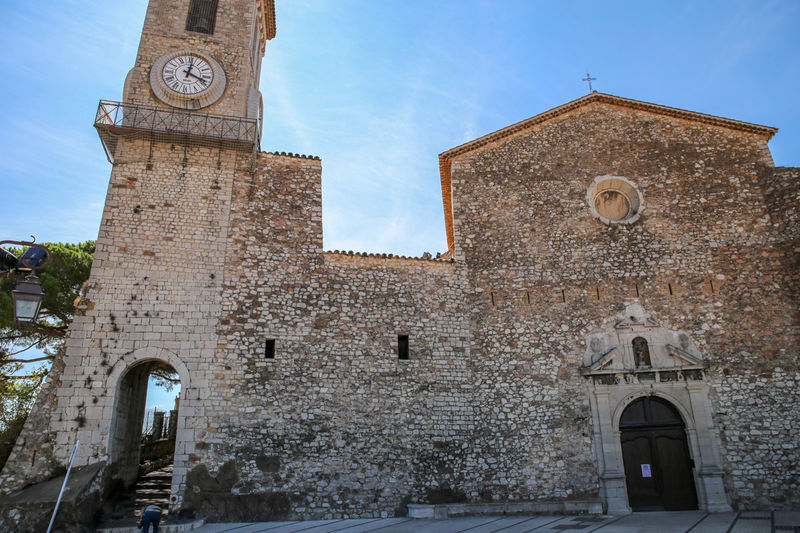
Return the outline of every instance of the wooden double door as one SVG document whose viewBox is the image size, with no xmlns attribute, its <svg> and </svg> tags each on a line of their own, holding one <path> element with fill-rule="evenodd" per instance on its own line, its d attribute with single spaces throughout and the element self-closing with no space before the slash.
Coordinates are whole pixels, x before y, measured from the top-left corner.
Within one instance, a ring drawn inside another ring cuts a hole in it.
<svg viewBox="0 0 800 533">
<path fill-rule="evenodd" d="M 697 509 L 697 499 L 693 471 L 694 466 L 689 453 L 684 422 L 675 407 L 658 397 L 645 397 L 632 402 L 623 413 L 620 422 L 621 439 L 629 505 L 633 511 L 649 511 Z"/>
</svg>

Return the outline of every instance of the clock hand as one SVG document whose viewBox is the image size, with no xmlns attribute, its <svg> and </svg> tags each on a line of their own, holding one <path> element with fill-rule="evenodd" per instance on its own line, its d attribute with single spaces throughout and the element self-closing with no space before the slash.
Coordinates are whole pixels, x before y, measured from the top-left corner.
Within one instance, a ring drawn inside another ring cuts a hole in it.
<svg viewBox="0 0 800 533">
<path fill-rule="evenodd" d="M 189 70 L 184 71 L 184 72 L 186 76 L 185 77 L 191 76 L 195 78 L 205 85 L 207 83 L 205 79 L 197 75 L 194 74 Z"/>
</svg>

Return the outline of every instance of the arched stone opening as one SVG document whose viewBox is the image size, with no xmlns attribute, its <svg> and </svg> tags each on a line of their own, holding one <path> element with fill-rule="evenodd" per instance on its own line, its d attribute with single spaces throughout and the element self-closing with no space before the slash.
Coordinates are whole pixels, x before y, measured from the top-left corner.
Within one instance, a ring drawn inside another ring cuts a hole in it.
<svg viewBox="0 0 800 533">
<path fill-rule="evenodd" d="M 698 502 L 694 479 L 693 462 L 689 450 L 685 423 L 677 409 L 669 402 L 656 396 L 645 396 L 628 403 L 620 418 L 619 426 L 625 477 L 629 506 L 634 511 L 684 510 L 697 509 Z"/>
<path fill-rule="evenodd" d="M 109 458 L 114 478 L 118 479 L 126 489 L 136 482 L 141 472 L 142 459 L 153 460 L 158 453 L 171 462 L 171 458 L 174 453 L 178 424 L 178 405 L 167 413 L 150 417 L 147 428 L 144 427 L 149 382 L 152 375 L 173 375 L 175 380 L 180 383 L 177 370 L 167 362 L 159 359 L 148 359 L 138 361 L 125 369 L 119 376 L 109 444 Z M 146 430 L 147 439 L 143 439 Z"/>
</svg>

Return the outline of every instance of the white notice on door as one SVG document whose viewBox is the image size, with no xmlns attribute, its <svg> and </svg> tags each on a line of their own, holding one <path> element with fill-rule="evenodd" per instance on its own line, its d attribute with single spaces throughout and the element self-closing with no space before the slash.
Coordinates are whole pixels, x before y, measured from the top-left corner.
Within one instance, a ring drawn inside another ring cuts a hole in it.
<svg viewBox="0 0 800 533">
<path fill-rule="evenodd" d="M 652 477 L 651 469 L 651 465 L 649 464 L 641 464 L 642 477 L 644 478 L 648 478 Z"/>
</svg>

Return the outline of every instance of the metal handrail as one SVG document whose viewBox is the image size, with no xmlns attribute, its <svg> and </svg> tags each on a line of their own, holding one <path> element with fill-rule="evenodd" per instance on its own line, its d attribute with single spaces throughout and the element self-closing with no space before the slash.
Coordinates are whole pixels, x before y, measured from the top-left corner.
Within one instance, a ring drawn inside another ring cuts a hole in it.
<svg viewBox="0 0 800 533">
<path fill-rule="evenodd" d="M 99 128 L 114 127 L 149 131 L 156 134 L 181 134 L 221 140 L 258 143 L 257 120 L 230 116 L 198 113 L 186 110 L 100 100 L 94 126 Z"/>
<path fill-rule="evenodd" d="M 188 146 L 207 146 L 224 147 L 253 153 L 253 162 L 260 143 L 260 122 L 254 119 L 202 113 L 180 109 L 138 104 L 101 100 L 96 115 L 94 125 L 98 132 L 109 162 L 113 163 L 118 139 L 124 137 L 170 142 Z"/>
</svg>

